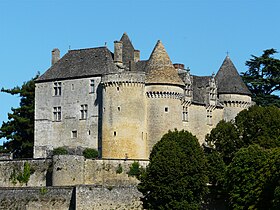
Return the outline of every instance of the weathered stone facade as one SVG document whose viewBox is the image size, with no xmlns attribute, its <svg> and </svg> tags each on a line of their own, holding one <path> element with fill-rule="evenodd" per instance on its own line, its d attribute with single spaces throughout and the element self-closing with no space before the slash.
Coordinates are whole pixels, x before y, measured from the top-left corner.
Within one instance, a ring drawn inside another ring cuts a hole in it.
<svg viewBox="0 0 280 210">
<path fill-rule="evenodd" d="M 130 159 L 148 159 L 152 147 L 168 130 L 185 129 L 197 136 L 202 145 L 204 138 L 217 124 L 221 120 L 232 120 L 242 110 L 248 108 L 251 104 L 250 92 L 242 81 L 228 55 L 217 74 L 210 76 L 199 76 L 191 75 L 188 69 L 184 69 L 184 64 L 173 64 L 160 40 L 156 45 L 148 60 L 140 60 L 140 51 L 135 49 L 125 33 L 119 41 L 115 41 L 114 54 L 105 47 L 76 50 L 71 50 L 59 60 L 59 53 L 55 54 L 52 67 L 36 81 L 35 100 L 35 139 L 34 158 L 48 157 L 54 148 L 63 146 L 70 148 L 97 148 L 103 158 Z"/>
</svg>

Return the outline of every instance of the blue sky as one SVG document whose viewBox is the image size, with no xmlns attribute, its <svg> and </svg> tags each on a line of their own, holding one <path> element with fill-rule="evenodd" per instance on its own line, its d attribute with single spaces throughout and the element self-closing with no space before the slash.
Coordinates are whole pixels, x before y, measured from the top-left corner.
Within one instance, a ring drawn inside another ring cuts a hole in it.
<svg viewBox="0 0 280 210">
<path fill-rule="evenodd" d="M 75 1 L 69 0 L 0 0 L 0 87 L 10 88 L 19 85 L 35 76 L 37 72 L 43 73 L 50 67 L 51 59 L 51 49 L 59 48 L 62 56 L 70 49 L 77 49 L 104 46 L 106 42 L 109 49 L 113 51 L 113 40 L 119 40 L 123 32 L 127 32 L 132 41 L 135 48 L 141 50 L 141 59 L 147 59 L 158 39 L 162 41 L 173 63 L 184 63 L 186 67 L 190 67 L 192 75 L 210 75 L 217 72 L 228 50 L 231 58 L 240 73 L 246 71 L 245 61 L 249 59 L 251 54 L 260 55 L 264 49 L 273 48 L 280 50 L 280 0 L 274 0 L 157 0 L 99 0 L 79 0 Z M 0 92 L 0 123 L 7 120 L 7 114 L 12 107 L 18 107 L 19 98 Z"/>
</svg>

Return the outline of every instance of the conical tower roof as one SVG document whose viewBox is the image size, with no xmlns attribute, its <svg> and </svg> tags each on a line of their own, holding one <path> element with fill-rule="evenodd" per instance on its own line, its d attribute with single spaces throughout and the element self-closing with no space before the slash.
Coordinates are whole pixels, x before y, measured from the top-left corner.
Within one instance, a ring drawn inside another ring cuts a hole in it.
<svg viewBox="0 0 280 210">
<path fill-rule="evenodd" d="M 158 41 L 152 53 L 151 54 L 146 67 L 147 74 L 146 81 L 147 84 L 165 84 L 180 85 L 184 85 L 183 81 L 182 80 L 179 76 L 177 71 L 174 67 L 163 45 L 161 41 Z"/>
<path fill-rule="evenodd" d="M 128 33 L 124 33 L 121 38 L 120 40 L 123 44 L 122 52 L 123 54 L 123 63 L 128 63 L 129 61 L 133 61 L 134 59 L 134 50 L 135 50 L 128 35 L 126 34 Z"/>
<path fill-rule="evenodd" d="M 229 57 L 230 56 L 226 56 L 218 72 L 217 73 L 215 78 L 218 84 L 218 94 L 236 94 L 247 95 L 251 95 L 251 93 L 243 81 L 237 70 Z"/>
</svg>

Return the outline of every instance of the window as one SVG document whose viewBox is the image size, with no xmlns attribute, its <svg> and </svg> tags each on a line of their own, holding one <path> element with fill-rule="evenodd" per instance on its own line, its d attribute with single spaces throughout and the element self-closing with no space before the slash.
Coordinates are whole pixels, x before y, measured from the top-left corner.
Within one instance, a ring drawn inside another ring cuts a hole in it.
<svg viewBox="0 0 280 210">
<path fill-rule="evenodd" d="M 81 105 L 81 111 L 80 109 L 81 115 L 80 119 L 87 119 L 87 113 L 88 109 L 87 111 L 88 107 L 87 104 L 83 104 L 85 105 Z"/>
<path fill-rule="evenodd" d="M 188 120 L 188 107 L 184 106 L 183 105 L 182 119 L 183 121 L 187 122 Z"/>
<path fill-rule="evenodd" d="M 118 107 L 118 111 L 122 110 L 121 109 L 119 105 Z"/>
<path fill-rule="evenodd" d="M 71 90 L 74 91 L 75 87 L 74 88 L 74 84 L 71 84 Z"/>
<path fill-rule="evenodd" d="M 207 123 L 208 125 L 212 125 L 212 110 L 207 110 Z"/>
<path fill-rule="evenodd" d="M 114 130 L 114 136 L 118 135 L 117 134 L 116 130 L 115 132 Z"/>
<path fill-rule="evenodd" d="M 168 112 L 168 107 L 165 107 L 165 112 Z"/>
<path fill-rule="evenodd" d="M 72 132 L 72 138 L 77 138 L 77 131 L 75 130 L 73 131 Z"/>
<path fill-rule="evenodd" d="M 117 91 L 119 91 L 119 87 L 117 87 Z"/>
<path fill-rule="evenodd" d="M 95 81 L 94 80 L 90 80 L 90 93 L 94 93 L 95 91 Z"/>
<path fill-rule="evenodd" d="M 61 107 L 53 107 L 53 115 L 54 121 L 61 121 Z"/>
<path fill-rule="evenodd" d="M 61 94 L 61 82 L 54 82 L 54 95 L 56 96 L 60 96 Z"/>
</svg>

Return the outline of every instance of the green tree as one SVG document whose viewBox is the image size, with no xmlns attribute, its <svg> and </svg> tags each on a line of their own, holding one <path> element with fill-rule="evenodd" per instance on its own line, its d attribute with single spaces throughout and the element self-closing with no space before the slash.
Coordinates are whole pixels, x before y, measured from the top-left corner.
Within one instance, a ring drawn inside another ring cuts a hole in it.
<svg viewBox="0 0 280 210">
<path fill-rule="evenodd" d="M 268 49 L 263 51 L 263 54 L 259 57 L 252 55 L 252 58 L 248 61 L 245 62 L 249 69 L 244 73 L 242 77 L 244 81 L 253 95 L 253 100 L 259 105 L 275 105 L 280 107 L 280 97 L 274 94 L 280 90 L 280 60 L 273 57 L 273 55 L 278 52 L 274 49 Z"/>
<path fill-rule="evenodd" d="M 228 192 L 228 204 L 231 209 L 279 209 L 280 205 L 279 200 L 280 202 L 280 148 L 266 149 L 263 148 L 258 145 L 252 145 L 248 147 L 240 149 L 236 154 L 231 164 L 227 167 L 226 178 L 226 184 Z"/>
<path fill-rule="evenodd" d="M 34 110 L 35 88 L 35 80 L 40 75 L 38 75 L 29 81 L 24 83 L 21 87 L 17 87 L 10 89 L 6 89 L 2 88 L 1 91 L 2 92 L 8 93 L 12 95 L 20 95 L 20 107 L 16 108 L 11 108 L 12 113 L 8 113 L 8 122 L 3 122 L 0 128 L 0 138 L 6 138 L 8 141 L 4 143 L 4 146 L 8 151 L 13 152 L 15 158 L 20 158 L 31 157 L 33 156 L 34 134 Z"/>
<path fill-rule="evenodd" d="M 137 188 L 143 193 L 144 197 L 143 202 L 145 208 L 152 209 L 199 209 L 203 198 L 207 192 L 206 159 L 196 137 L 186 131 L 178 131 L 176 130 L 172 132 L 170 131 L 162 137 L 162 138 L 153 148 L 149 158 L 150 162 L 142 176 L 140 178 L 140 183 Z"/>
<path fill-rule="evenodd" d="M 210 134 L 208 134 L 207 133 L 205 142 L 206 142 L 205 148 L 210 148 L 206 151 L 210 151 L 209 149 L 211 148 L 218 152 L 221 156 L 226 164 L 230 163 L 232 159 L 235 152 L 239 150 L 242 145 L 237 129 L 233 122 L 226 122 L 223 120 L 219 122 L 215 128 L 211 130 Z"/>
<path fill-rule="evenodd" d="M 265 185 L 266 179 L 264 175 L 264 167 L 267 160 L 267 153 L 264 149 L 257 145 L 252 145 L 247 148 L 243 148 L 238 151 L 231 164 L 228 166 L 226 174 L 226 185 L 229 195 L 228 204 L 231 209 L 258 209 L 258 205 L 262 202 L 262 192 Z"/>
<path fill-rule="evenodd" d="M 248 146 L 254 144 L 259 144 L 261 147 L 268 148 L 280 147 L 280 111 L 278 107 L 272 106 L 263 107 L 257 106 L 251 106 L 248 110 L 244 110 L 238 114 L 235 120 L 235 124 L 237 128 L 240 137 L 242 141 L 239 148 Z"/>
</svg>

